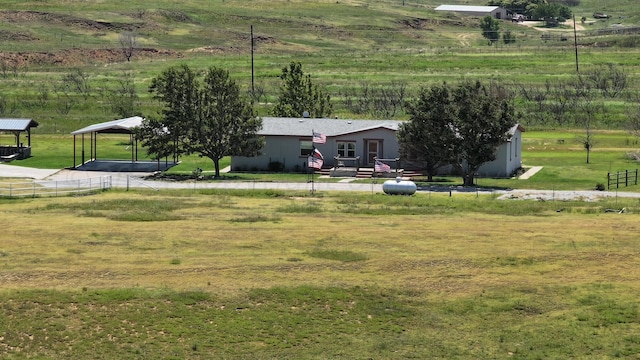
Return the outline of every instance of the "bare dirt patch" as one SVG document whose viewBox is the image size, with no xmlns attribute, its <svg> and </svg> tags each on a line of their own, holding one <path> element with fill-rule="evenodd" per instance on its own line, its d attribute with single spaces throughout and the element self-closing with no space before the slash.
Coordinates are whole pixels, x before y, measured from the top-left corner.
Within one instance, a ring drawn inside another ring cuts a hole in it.
<svg viewBox="0 0 640 360">
<path fill-rule="evenodd" d="M 64 14 L 59 14 L 46 12 L 32 11 L 0 11 L 0 21 L 11 23 L 38 22 L 53 24 L 61 24 L 67 27 L 74 27 L 98 31 L 132 31 L 146 27 L 144 22 L 124 23 L 96 21 Z"/>
<path fill-rule="evenodd" d="M 0 40 L 5 41 L 33 41 L 38 40 L 38 38 L 26 32 L 17 32 L 2 30 L 0 30 Z"/>
<path fill-rule="evenodd" d="M 36 65 L 80 66 L 80 65 L 100 63 L 114 63 L 126 61 L 121 49 L 88 49 L 72 48 L 54 52 L 0 52 L 0 63 L 10 64 L 13 66 L 20 67 Z M 181 58 L 183 55 L 179 52 L 170 50 L 150 48 L 139 48 L 134 51 L 133 60 L 148 59 L 154 59 Z"/>
<path fill-rule="evenodd" d="M 524 22 L 519 22 L 519 24 L 525 26 L 530 27 L 539 31 L 566 31 L 569 29 L 559 28 L 552 28 L 540 27 L 534 26 L 541 23 L 541 21 L 522 21 Z M 571 27 L 572 30 L 574 25 L 574 24 L 573 20 L 568 20 L 563 23 L 563 25 Z M 576 23 L 575 27 L 577 31 L 584 31 L 585 27 L 581 25 Z"/>
<path fill-rule="evenodd" d="M 433 30 L 433 27 L 443 26 L 448 26 L 463 27 L 467 25 L 462 20 L 446 19 L 440 19 L 418 18 L 409 18 L 401 21 L 402 25 L 413 29 L 420 30 Z"/>
</svg>

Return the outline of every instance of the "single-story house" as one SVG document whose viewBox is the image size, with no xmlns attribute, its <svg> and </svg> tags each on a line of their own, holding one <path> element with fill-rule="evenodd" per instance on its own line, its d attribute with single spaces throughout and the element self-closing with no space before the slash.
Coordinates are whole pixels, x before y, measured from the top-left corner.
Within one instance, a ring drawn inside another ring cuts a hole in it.
<svg viewBox="0 0 640 360">
<path fill-rule="evenodd" d="M 402 120 L 362 120 L 264 117 L 262 129 L 257 133 L 265 138 L 265 144 L 261 155 L 253 157 L 232 156 L 231 161 L 231 171 L 266 170 L 276 168 L 292 171 L 306 170 L 308 156 L 313 151 L 314 145 L 324 156 L 324 169 L 342 165 L 343 159 L 358 159 L 358 166 L 374 168 L 375 159 L 395 159 L 399 157 L 399 145 L 396 134 Z M 482 176 L 504 177 L 512 175 L 515 170 L 521 167 L 522 134 L 524 130 L 520 125 L 516 125 L 509 130 L 511 139 L 496 150 L 496 160 L 483 165 L 478 174 Z M 313 144 L 312 139 L 313 131 L 327 136 L 324 144 Z"/>
<path fill-rule="evenodd" d="M 478 6 L 456 5 L 441 5 L 435 8 L 436 11 L 440 11 L 453 12 L 461 14 L 470 16 L 483 17 L 489 15 L 496 19 L 507 19 L 508 12 L 507 9 L 497 6 Z"/>
<path fill-rule="evenodd" d="M 308 155 L 313 151 L 312 135 L 314 131 L 326 135 L 326 142 L 315 146 L 324 156 L 324 167 L 332 167 L 338 165 L 334 157 L 339 157 L 352 159 L 359 156 L 359 166 L 366 167 L 373 167 L 375 158 L 389 158 L 396 157 L 399 152 L 396 132 L 401 121 L 393 120 L 355 120 L 304 118 L 286 118 L 264 117 L 262 129 L 257 133 L 265 138 L 265 145 L 260 156 L 252 157 L 242 157 L 236 156 L 231 158 L 231 171 L 237 171 L 258 169 L 267 170 L 270 163 L 279 163 L 282 168 L 289 170 L 302 170 L 306 167 Z"/>
</svg>

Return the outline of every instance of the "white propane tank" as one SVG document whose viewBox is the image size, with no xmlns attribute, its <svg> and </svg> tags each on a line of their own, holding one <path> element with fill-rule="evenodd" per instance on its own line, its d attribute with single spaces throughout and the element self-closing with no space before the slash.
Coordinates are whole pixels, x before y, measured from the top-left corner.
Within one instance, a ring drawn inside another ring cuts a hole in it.
<svg viewBox="0 0 640 360">
<path fill-rule="evenodd" d="M 383 183 L 382 187 L 383 191 L 387 194 L 394 195 L 413 195 L 417 191 L 417 187 L 415 183 L 411 181 L 403 181 L 401 177 L 396 177 L 396 180 L 388 180 Z"/>
</svg>

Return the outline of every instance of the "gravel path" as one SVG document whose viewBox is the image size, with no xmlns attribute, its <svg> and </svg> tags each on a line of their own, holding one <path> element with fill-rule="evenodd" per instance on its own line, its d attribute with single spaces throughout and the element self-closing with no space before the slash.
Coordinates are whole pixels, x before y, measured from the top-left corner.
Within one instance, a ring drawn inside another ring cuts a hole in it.
<svg viewBox="0 0 640 360">
<path fill-rule="evenodd" d="M 382 181 L 375 183 L 351 182 L 317 182 L 313 183 L 289 182 L 226 181 L 210 181 L 206 182 L 184 181 L 161 181 L 147 180 L 143 179 L 151 173 L 81 171 L 75 170 L 37 169 L 0 164 L 0 177 L 30 178 L 43 181 L 65 181 L 89 179 L 104 176 L 111 176 L 111 183 L 113 187 L 122 188 L 180 189 L 196 188 L 201 189 L 272 189 L 306 191 L 354 191 L 378 193 L 382 191 Z M 492 194 L 498 195 L 498 199 L 559 201 L 570 200 L 596 201 L 608 198 L 640 198 L 640 193 L 617 191 L 579 191 L 529 190 L 525 189 L 501 190 L 479 188 L 438 186 L 420 187 L 419 192 L 438 192 Z"/>
</svg>

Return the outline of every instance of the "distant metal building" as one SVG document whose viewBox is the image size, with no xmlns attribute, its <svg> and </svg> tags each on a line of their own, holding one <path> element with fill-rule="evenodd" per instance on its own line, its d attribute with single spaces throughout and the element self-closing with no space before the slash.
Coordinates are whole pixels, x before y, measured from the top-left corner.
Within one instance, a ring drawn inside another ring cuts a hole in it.
<svg viewBox="0 0 640 360">
<path fill-rule="evenodd" d="M 497 19 L 508 19 L 507 10 L 498 6 L 477 6 L 455 5 L 441 5 L 434 9 L 440 11 L 453 12 L 465 15 L 480 17 L 484 17 L 489 15 Z"/>
</svg>

